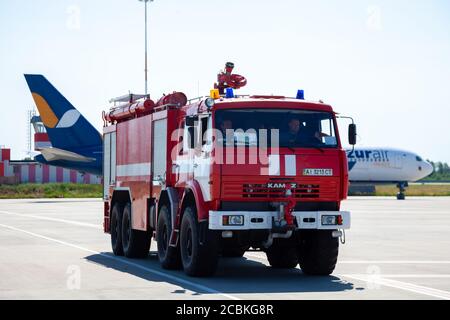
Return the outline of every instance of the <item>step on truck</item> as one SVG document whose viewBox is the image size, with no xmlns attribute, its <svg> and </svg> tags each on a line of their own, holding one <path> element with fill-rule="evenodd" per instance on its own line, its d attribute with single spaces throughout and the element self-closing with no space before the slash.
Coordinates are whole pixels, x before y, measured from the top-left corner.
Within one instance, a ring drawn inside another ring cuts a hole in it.
<svg viewBox="0 0 450 320">
<path fill-rule="evenodd" d="M 260 250 L 266 253 L 269 264 L 274 268 L 295 268 L 298 264 L 306 275 L 327 275 L 332 273 L 337 262 L 339 242 L 350 225 L 350 212 L 340 210 L 341 201 L 346 199 L 348 187 L 348 172 L 346 154 L 341 145 L 335 113 L 330 105 L 322 102 L 305 101 L 303 90 L 298 90 L 296 98 L 270 95 L 236 95 L 235 91 L 247 84 L 245 77 L 232 73 L 234 65 L 228 62 L 208 96 L 189 100 L 182 92 L 173 92 L 154 102 L 149 96 L 131 94 L 114 99 L 115 106 L 103 113 L 104 172 L 104 231 L 110 234 L 113 254 L 130 258 L 144 258 L 148 256 L 151 240 L 156 241 L 158 257 L 163 269 L 183 269 L 189 276 L 209 276 L 215 273 L 220 258 L 241 257 L 248 250 Z M 356 128 L 353 123 L 349 127 L 349 144 L 355 144 Z"/>
</svg>

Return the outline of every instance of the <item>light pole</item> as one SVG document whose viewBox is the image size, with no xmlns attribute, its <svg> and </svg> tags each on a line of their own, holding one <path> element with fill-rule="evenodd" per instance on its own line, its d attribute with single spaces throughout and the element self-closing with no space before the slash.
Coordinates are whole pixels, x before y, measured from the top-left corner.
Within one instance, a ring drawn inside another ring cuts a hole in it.
<svg viewBox="0 0 450 320">
<path fill-rule="evenodd" d="M 140 2 L 144 2 L 145 6 L 145 71 L 145 95 L 149 94 L 148 93 L 148 65 L 147 42 L 147 4 L 148 2 L 152 2 L 155 0 L 139 0 Z"/>
</svg>

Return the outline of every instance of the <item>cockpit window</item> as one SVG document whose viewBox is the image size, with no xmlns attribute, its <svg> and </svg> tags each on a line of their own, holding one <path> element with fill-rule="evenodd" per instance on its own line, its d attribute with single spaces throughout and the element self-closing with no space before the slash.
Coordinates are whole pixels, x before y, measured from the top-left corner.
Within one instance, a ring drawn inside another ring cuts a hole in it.
<svg viewBox="0 0 450 320">
<path fill-rule="evenodd" d="M 420 156 L 416 156 L 416 160 L 420 162 L 422 162 L 423 161 L 421 157 Z"/>
</svg>

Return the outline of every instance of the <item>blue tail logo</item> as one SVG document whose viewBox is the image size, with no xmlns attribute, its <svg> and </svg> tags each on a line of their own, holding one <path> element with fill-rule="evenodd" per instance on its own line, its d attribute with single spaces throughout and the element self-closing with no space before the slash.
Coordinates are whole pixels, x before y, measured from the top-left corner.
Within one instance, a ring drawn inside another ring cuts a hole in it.
<svg viewBox="0 0 450 320">
<path fill-rule="evenodd" d="M 101 145 L 102 141 L 100 134 L 60 92 L 42 75 L 34 75 L 26 74 L 24 75 L 39 113 L 52 143 L 53 147 L 69 150 L 73 148 L 87 147 Z"/>
</svg>

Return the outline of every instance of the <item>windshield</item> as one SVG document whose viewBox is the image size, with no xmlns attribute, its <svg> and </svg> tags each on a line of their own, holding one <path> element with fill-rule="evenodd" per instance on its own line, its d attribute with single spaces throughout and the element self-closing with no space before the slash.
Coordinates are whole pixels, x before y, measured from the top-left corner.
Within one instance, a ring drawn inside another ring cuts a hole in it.
<svg viewBox="0 0 450 320">
<path fill-rule="evenodd" d="M 226 141 L 226 145 L 235 145 L 256 146 L 260 145 L 275 146 L 278 139 L 278 147 L 302 147 L 306 148 L 311 147 L 328 148 L 337 147 L 337 141 L 334 127 L 333 114 L 329 112 L 323 112 L 302 110 L 286 109 L 228 109 L 215 111 L 215 128 L 222 134 L 223 138 L 219 138 L 218 141 Z"/>
</svg>

